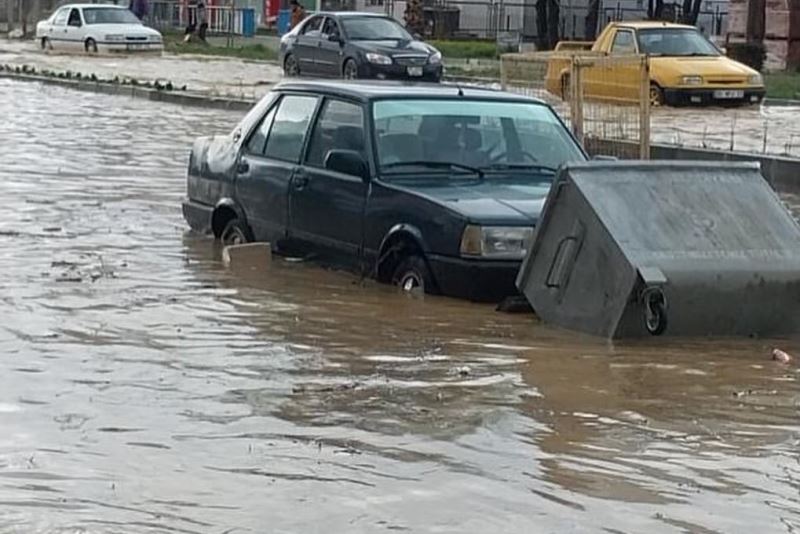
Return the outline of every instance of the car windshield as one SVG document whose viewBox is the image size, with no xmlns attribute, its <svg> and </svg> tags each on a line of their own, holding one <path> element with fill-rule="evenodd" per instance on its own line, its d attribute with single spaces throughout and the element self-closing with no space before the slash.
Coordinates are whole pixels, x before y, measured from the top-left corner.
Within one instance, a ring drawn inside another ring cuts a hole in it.
<svg viewBox="0 0 800 534">
<path fill-rule="evenodd" d="M 140 24 L 141 22 L 133 13 L 126 9 L 114 8 L 85 8 L 83 11 L 85 21 L 87 25 L 96 24 Z"/>
<path fill-rule="evenodd" d="M 398 23 L 392 19 L 377 17 L 344 17 L 341 21 L 347 36 L 351 40 L 413 40 L 412 36 Z"/>
<path fill-rule="evenodd" d="M 538 180 L 551 179 L 557 168 L 566 162 L 586 160 L 585 155 L 552 110 L 546 106 L 533 103 L 460 99 L 405 99 L 381 100 L 374 104 L 373 115 L 378 151 L 378 162 L 383 177 L 418 173 L 423 169 L 434 174 L 465 175 L 481 178 L 510 173 L 534 177 Z"/>
<path fill-rule="evenodd" d="M 659 28 L 639 30 L 637 38 L 640 52 L 656 56 L 717 56 L 721 54 L 718 48 L 697 30 L 689 28 Z"/>
</svg>

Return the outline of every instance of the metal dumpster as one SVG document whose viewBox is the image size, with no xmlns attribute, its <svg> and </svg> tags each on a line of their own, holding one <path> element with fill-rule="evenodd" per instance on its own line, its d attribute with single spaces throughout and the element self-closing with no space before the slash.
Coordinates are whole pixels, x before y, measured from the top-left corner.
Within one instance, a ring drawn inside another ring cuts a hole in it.
<svg viewBox="0 0 800 534">
<path fill-rule="evenodd" d="M 561 169 L 548 196 L 533 242 L 517 278 L 517 285 L 542 320 L 557 326 L 611 338 L 657 335 L 695 336 L 718 335 L 766 336 L 800 333 L 800 226 L 760 173 L 758 163 L 682 162 L 643 162 L 579 163 Z"/>
</svg>

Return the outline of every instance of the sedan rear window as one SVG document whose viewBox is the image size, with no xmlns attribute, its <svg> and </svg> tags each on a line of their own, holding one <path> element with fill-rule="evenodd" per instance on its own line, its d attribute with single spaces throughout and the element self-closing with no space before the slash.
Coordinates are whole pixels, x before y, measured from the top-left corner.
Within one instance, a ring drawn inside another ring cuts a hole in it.
<svg viewBox="0 0 800 534">
<path fill-rule="evenodd" d="M 438 99 L 403 99 L 378 101 L 373 106 L 379 165 L 387 175 L 402 169 L 404 163 L 453 163 L 479 169 L 536 167 L 555 169 L 566 162 L 586 160 L 585 155 L 555 114 L 546 106 L 533 103 L 471 100 L 461 98 L 452 100 Z"/>
</svg>

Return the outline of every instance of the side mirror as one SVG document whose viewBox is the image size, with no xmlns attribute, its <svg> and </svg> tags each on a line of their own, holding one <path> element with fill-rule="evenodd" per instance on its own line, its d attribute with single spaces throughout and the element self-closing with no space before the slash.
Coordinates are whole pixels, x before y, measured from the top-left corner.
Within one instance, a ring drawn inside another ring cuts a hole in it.
<svg viewBox="0 0 800 534">
<path fill-rule="evenodd" d="M 352 150 L 335 149 L 328 152 L 325 158 L 324 165 L 326 169 L 348 175 L 360 178 L 366 182 L 370 179 L 368 166 L 366 161 L 360 153 Z"/>
<path fill-rule="evenodd" d="M 339 34 L 331 34 L 329 35 L 328 36 L 328 41 L 339 43 L 342 43 L 342 40 Z"/>
</svg>

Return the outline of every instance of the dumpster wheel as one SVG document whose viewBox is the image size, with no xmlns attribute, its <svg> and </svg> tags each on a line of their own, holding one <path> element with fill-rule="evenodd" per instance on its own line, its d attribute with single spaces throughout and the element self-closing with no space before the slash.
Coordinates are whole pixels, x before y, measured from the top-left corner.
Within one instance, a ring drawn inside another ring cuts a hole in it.
<svg viewBox="0 0 800 534">
<path fill-rule="evenodd" d="M 660 288 L 646 288 L 642 294 L 642 301 L 644 305 L 644 316 L 646 329 L 651 335 L 656 336 L 663 334 L 667 327 L 668 322 L 666 309 L 667 307 L 665 296 Z"/>
</svg>

